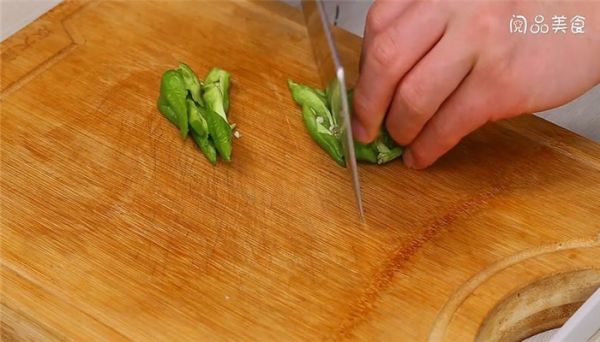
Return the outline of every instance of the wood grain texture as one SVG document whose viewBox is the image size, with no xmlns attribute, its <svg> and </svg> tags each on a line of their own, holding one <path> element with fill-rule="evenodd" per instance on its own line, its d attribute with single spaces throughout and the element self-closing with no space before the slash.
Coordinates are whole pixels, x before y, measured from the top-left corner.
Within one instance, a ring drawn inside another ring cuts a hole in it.
<svg viewBox="0 0 600 342">
<path fill-rule="evenodd" d="M 382 167 L 361 166 L 367 224 L 359 225 L 346 171 L 336 166 L 309 138 L 286 86 L 288 77 L 303 83 L 318 85 L 317 74 L 300 13 L 282 3 L 150 1 L 65 2 L 2 44 L 1 97 L 2 336 L 8 340 L 474 340 L 478 335 L 506 336 L 509 327 L 492 335 L 488 324 L 509 305 L 527 304 L 515 299 L 518 293 L 547 290 L 535 284 L 557 284 L 555 289 L 586 288 L 600 284 L 600 146 L 534 117 L 525 117 L 481 128 L 425 173 L 404 168 L 399 162 Z M 190 141 L 182 142 L 176 129 L 155 110 L 161 72 L 184 60 L 203 76 L 214 65 L 233 72 L 231 120 L 237 123 L 243 138 L 234 142 L 233 162 L 212 167 Z M 361 40 L 345 32 L 338 32 L 344 60 L 356 66 Z M 587 287 L 570 284 L 566 272 L 593 271 Z M 574 309 L 582 294 L 553 302 Z M 516 325 L 540 318 L 515 317 Z"/>
</svg>

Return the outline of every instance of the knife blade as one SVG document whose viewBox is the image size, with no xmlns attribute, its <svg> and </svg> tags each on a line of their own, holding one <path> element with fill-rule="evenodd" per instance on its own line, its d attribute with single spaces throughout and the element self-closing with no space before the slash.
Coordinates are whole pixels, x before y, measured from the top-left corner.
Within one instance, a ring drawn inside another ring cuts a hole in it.
<svg viewBox="0 0 600 342">
<path fill-rule="evenodd" d="M 342 64 L 332 32 L 331 27 L 323 2 L 319 0 L 302 0 L 303 13 L 313 52 L 320 74 L 323 83 L 332 93 L 330 106 L 339 129 L 338 133 L 341 138 L 346 164 L 350 173 L 355 199 L 361 222 L 364 222 L 364 213 L 359 175 L 354 149 L 354 143 L 352 135 L 348 97 L 345 76 L 345 70 Z"/>
</svg>

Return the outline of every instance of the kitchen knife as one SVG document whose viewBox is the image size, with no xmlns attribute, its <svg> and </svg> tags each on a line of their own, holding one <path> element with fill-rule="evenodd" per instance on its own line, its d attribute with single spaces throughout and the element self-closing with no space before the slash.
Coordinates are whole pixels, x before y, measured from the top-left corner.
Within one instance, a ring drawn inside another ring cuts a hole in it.
<svg viewBox="0 0 600 342">
<path fill-rule="evenodd" d="M 344 69 L 340 59 L 323 2 L 319 0 L 302 0 L 302 5 L 305 21 L 313 52 L 320 74 L 323 83 L 333 95 L 330 105 L 332 109 L 332 113 L 340 129 L 338 133 L 342 143 L 346 165 L 350 171 L 354 194 L 361 222 L 364 222 L 364 214 L 361 191 L 351 127 L 349 110 L 350 106 L 348 100 Z"/>
</svg>

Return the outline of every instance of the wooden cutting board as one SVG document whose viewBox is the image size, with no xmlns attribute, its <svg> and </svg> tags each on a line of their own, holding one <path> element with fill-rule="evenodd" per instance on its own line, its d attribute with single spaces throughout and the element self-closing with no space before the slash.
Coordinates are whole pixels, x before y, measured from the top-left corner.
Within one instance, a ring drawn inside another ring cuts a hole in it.
<svg viewBox="0 0 600 342">
<path fill-rule="evenodd" d="M 368 223 L 359 225 L 348 176 L 311 141 L 285 84 L 288 78 L 317 86 L 319 80 L 299 11 L 283 4 L 262 2 L 105 1 L 64 3 L 2 43 L 1 123 L 2 335 L 4 340 L 154 341 L 251 340 L 359 340 L 424 341 L 513 340 L 559 325 L 600 283 L 600 146 L 532 116 L 487 126 L 468 138 L 427 172 L 408 170 L 399 162 L 381 167 L 360 166 Z M 233 72 L 231 117 L 243 135 L 234 144 L 233 162 L 212 167 L 189 140 L 185 142 L 155 108 L 161 72 L 185 61 L 202 76 L 214 65 Z M 361 39 L 339 31 L 345 61 L 356 66 Z"/>
</svg>

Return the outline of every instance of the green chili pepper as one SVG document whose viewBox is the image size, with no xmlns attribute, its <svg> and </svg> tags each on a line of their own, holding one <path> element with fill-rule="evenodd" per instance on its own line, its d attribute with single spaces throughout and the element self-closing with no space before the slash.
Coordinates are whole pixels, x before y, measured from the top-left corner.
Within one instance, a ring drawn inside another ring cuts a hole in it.
<svg viewBox="0 0 600 342">
<path fill-rule="evenodd" d="M 393 140 L 389 134 L 389 133 L 385 127 L 383 127 L 381 128 L 380 137 L 383 143 L 387 146 L 391 148 L 391 147 L 398 146 L 394 140 Z"/>
<path fill-rule="evenodd" d="M 353 114 L 353 89 L 351 89 L 347 91 L 347 97 L 349 105 L 350 116 L 354 115 Z"/>
<path fill-rule="evenodd" d="M 203 97 L 207 107 L 218 114 L 227 122 L 227 116 L 224 109 L 223 102 L 223 97 L 220 89 L 216 83 L 210 83 L 205 85 L 203 88 Z"/>
<path fill-rule="evenodd" d="M 216 165 L 217 161 L 217 152 L 213 143 L 210 137 L 208 136 L 203 137 L 201 136 L 193 130 L 191 130 L 190 133 L 193 139 L 197 145 L 206 157 L 210 162 L 211 164 Z"/>
<path fill-rule="evenodd" d="M 187 105 L 189 116 L 189 124 L 192 129 L 195 133 L 201 137 L 205 137 L 209 135 L 208 129 L 208 125 L 205 117 L 199 108 L 193 100 L 188 98 L 187 101 Z"/>
<path fill-rule="evenodd" d="M 323 90 L 319 89 L 314 89 L 313 87 L 313 90 L 319 97 L 322 101 L 322 102 L 327 103 L 328 100 L 327 97 L 326 93 Z"/>
<path fill-rule="evenodd" d="M 397 147 L 390 149 L 389 149 L 385 152 L 379 152 L 378 156 L 377 157 L 377 164 L 383 164 L 391 161 L 401 156 L 402 156 L 403 152 L 404 151 L 402 147 L 398 146 Z"/>
<path fill-rule="evenodd" d="M 208 73 L 205 81 L 200 80 L 189 66 L 181 62 L 177 69 L 165 71 L 161 77 L 160 93 L 157 103 L 158 110 L 171 122 L 178 126 L 181 136 L 185 139 L 189 134 L 206 157 L 212 164 L 216 164 L 218 154 L 226 161 L 231 161 L 233 130 L 237 125 L 228 123 L 227 116 L 229 104 L 230 74 L 222 69 L 214 68 Z"/>
<path fill-rule="evenodd" d="M 404 149 L 400 146 L 395 143 L 385 128 L 382 128 L 379 136 L 374 143 L 378 152 L 377 161 L 378 164 L 383 164 L 395 159 L 399 157 L 403 154 Z"/>
<path fill-rule="evenodd" d="M 227 115 L 229 110 L 229 99 L 230 77 L 230 73 L 218 68 L 214 68 L 210 70 L 205 79 L 205 84 L 215 84 L 219 89 L 221 93 L 222 99 L 223 112 Z"/>
<path fill-rule="evenodd" d="M 335 134 L 337 133 L 331 113 L 326 105 L 324 93 L 303 85 L 298 84 L 290 80 L 288 85 L 294 99 L 302 108 L 303 117 L 305 125 L 311 137 L 341 166 L 345 166 L 345 163 L 340 138 Z"/>
<path fill-rule="evenodd" d="M 340 85 L 336 78 L 328 86 L 325 92 L 326 97 L 327 101 L 326 103 L 332 114 L 333 121 L 335 126 L 338 126 L 339 124 L 337 121 L 342 110 L 340 106 L 342 102 L 341 98 Z"/>
<path fill-rule="evenodd" d="M 169 105 L 165 97 L 161 94 L 160 95 L 158 99 L 157 104 L 157 105 L 159 112 L 163 114 L 163 116 L 167 118 L 170 122 L 177 126 L 178 124 L 177 115 Z"/>
<path fill-rule="evenodd" d="M 302 106 L 304 121 L 311 137 L 340 165 L 345 166 L 342 151 L 341 138 L 338 131 L 339 129 L 335 114 L 340 111 L 340 90 L 339 83 L 332 82 L 325 91 L 298 84 L 290 80 L 288 84 L 294 100 Z M 395 143 L 383 126 L 379 135 L 371 144 L 365 144 L 355 141 L 354 145 L 355 155 L 358 161 L 376 164 L 383 164 L 402 156 L 403 148 Z M 352 116 L 353 91 L 349 90 L 347 94 L 350 112 Z"/>
<path fill-rule="evenodd" d="M 203 105 L 201 94 L 201 84 L 198 78 L 191 68 L 187 65 L 181 62 L 177 70 L 181 75 L 183 79 L 185 87 L 190 93 L 194 101 L 200 105 Z"/>
<path fill-rule="evenodd" d="M 186 90 L 183 78 L 180 73 L 174 70 L 168 70 L 163 74 L 161 82 L 161 93 L 164 97 L 177 116 L 178 126 L 180 130 L 180 134 L 183 139 L 187 137 L 189 128 L 188 125 L 188 118 L 186 100 L 187 90 Z"/>
<path fill-rule="evenodd" d="M 354 146 L 355 154 L 357 161 L 365 162 L 374 164 L 378 162 L 378 154 L 376 150 L 374 150 L 372 144 L 365 144 L 355 141 Z"/>
<path fill-rule="evenodd" d="M 366 145 L 359 142 L 355 141 L 355 151 L 357 156 L 357 160 L 363 161 L 371 163 L 383 164 L 393 160 L 399 157 L 403 154 L 404 149 L 393 140 L 389 134 L 386 128 L 382 126 L 379 137 L 375 141 L 370 144 Z M 369 150 L 373 153 L 366 157 L 364 154 L 362 160 L 358 157 L 359 153 L 357 151 L 363 147 L 361 146 L 370 146 Z M 348 101 L 350 105 L 351 115 L 353 110 L 353 90 L 348 90 Z"/>
<path fill-rule="evenodd" d="M 341 166 L 345 166 L 344 157 L 340 140 L 333 134 L 326 130 L 324 131 L 324 127 L 317 120 L 319 117 L 314 109 L 308 106 L 303 106 L 302 110 L 304 122 L 311 137 Z"/>
<path fill-rule="evenodd" d="M 326 128 L 333 134 L 335 131 L 334 120 L 332 115 L 327 106 L 323 96 L 323 92 L 321 90 L 320 94 L 312 88 L 304 85 L 298 84 L 290 80 L 288 82 L 288 86 L 292 94 L 293 99 L 302 107 L 307 106 L 314 110 L 317 116 L 322 118 L 320 120 L 322 125 Z"/>
<path fill-rule="evenodd" d="M 364 162 L 382 164 L 389 162 L 401 156 L 403 152 L 403 148 L 395 143 L 391 138 L 385 128 L 382 128 L 378 137 L 370 144 L 364 144 L 355 141 L 355 151 L 357 160 Z"/>
<path fill-rule="evenodd" d="M 224 96 L 221 90 L 220 81 L 214 82 L 210 82 L 206 81 L 203 90 L 203 97 L 207 107 L 205 112 L 208 124 L 209 131 L 215 144 L 217 150 L 223 159 L 230 162 L 232 146 L 232 128 L 228 122 L 224 107 Z M 211 71 L 213 78 L 217 76 L 222 76 L 222 72 L 219 72 L 218 69 L 212 69 L 217 71 Z"/>
<path fill-rule="evenodd" d="M 368 145 L 362 144 L 359 142 L 355 141 L 355 150 L 357 156 L 357 160 L 372 163 L 383 164 L 391 161 L 399 157 L 403 154 L 404 149 L 393 140 L 384 126 L 382 126 L 380 133 L 377 139 Z M 366 157 L 361 160 L 358 156 L 357 150 L 364 146 L 369 146 L 369 147 L 373 154 L 366 158 Z M 348 92 L 348 101 L 350 105 L 351 114 L 352 116 L 353 104 L 353 89 Z M 373 160 L 373 155 L 376 157 Z"/>
<path fill-rule="evenodd" d="M 215 146 L 220 155 L 225 161 L 231 161 L 232 143 L 232 129 L 227 120 L 210 108 L 206 108 L 205 110 L 209 131 Z"/>
</svg>

